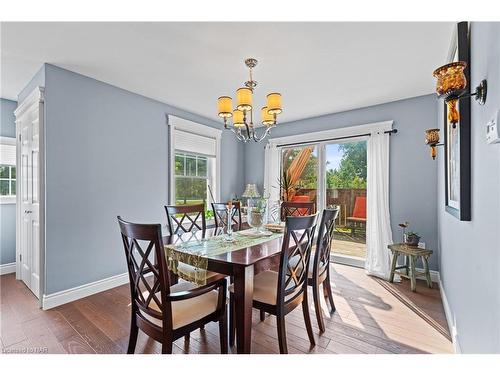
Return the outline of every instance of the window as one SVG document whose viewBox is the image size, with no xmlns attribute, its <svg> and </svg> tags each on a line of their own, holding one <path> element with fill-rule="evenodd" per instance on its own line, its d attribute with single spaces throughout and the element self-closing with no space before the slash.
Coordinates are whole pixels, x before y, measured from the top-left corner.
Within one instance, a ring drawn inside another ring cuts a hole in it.
<svg viewBox="0 0 500 375">
<path fill-rule="evenodd" d="M 15 203 L 16 193 L 16 142 L 15 138 L 5 137 L 0 137 L 0 203 L 4 204 L 5 203 L 10 204 Z"/>
<path fill-rule="evenodd" d="M 175 181 L 175 205 L 198 204 L 202 203 L 206 205 L 209 198 L 208 186 L 212 184 L 209 172 L 210 167 L 213 162 L 213 158 L 184 152 L 175 152 L 175 171 L 174 175 Z"/>
<path fill-rule="evenodd" d="M 169 204 L 182 205 L 204 203 L 208 213 L 211 212 L 210 204 L 213 200 L 216 202 L 220 201 L 220 168 L 221 130 L 180 118 L 169 114 L 169 144 L 170 148 L 169 159 L 169 169 L 171 173 L 169 177 L 170 195 Z"/>
<path fill-rule="evenodd" d="M 0 196 L 5 197 L 15 197 L 16 193 L 16 167 L 11 165 L 0 165 Z"/>
</svg>

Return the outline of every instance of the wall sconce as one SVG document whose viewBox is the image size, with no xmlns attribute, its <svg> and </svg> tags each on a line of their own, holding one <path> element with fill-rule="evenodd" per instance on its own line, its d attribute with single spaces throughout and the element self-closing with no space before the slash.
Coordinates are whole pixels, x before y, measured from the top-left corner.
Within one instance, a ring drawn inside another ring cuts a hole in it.
<svg viewBox="0 0 500 375">
<path fill-rule="evenodd" d="M 467 81 L 464 73 L 467 63 L 462 61 L 458 61 L 447 64 L 440 67 L 433 72 L 433 76 L 437 78 L 436 91 L 438 98 L 444 99 L 448 107 L 448 120 L 454 129 L 459 121 L 459 113 L 457 109 L 457 102 L 463 98 L 474 97 L 480 105 L 485 105 L 487 94 L 487 80 L 482 80 L 474 93 L 466 93 Z"/>
<path fill-rule="evenodd" d="M 437 155 L 437 151 L 436 147 L 444 145 L 439 143 L 440 138 L 439 133 L 440 130 L 436 128 L 437 129 L 427 129 L 425 132 L 426 136 L 425 141 L 425 143 L 431 147 L 431 156 L 434 161 Z"/>
</svg>

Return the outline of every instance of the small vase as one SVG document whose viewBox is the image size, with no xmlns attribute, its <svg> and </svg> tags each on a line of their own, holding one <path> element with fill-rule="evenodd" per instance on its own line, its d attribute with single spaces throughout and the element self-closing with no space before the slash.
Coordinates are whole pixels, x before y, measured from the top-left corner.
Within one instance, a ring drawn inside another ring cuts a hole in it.
<svg viewBox="0 0 500 375">
<path fill-rule="evenodd" d="M 249 202 L 247 217 L 248 223 L 250 227 L 254 228 L 254 232 L 264 232 L 264 227 L 267 223 L 267 199 L 262 198 L 255 201 L 252 201 L 251 204 Z"/>
</svg>

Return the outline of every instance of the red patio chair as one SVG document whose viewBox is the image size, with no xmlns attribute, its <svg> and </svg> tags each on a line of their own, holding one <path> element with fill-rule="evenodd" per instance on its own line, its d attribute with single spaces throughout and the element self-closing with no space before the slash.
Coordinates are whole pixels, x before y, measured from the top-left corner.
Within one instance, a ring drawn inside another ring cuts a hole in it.
<svg viewBox="0 0 500 375">
<path fill-rule="evenodd" d="M 353 235 L 356 225 L 359 224 L 363 227 L 366 223 L 367 218 L 366 211 L 366 197 L 365 197 L 360 196 L 356 197 L 353 211 L 352 216 L 346 218 L 348 222 L 353 222 L 354 224 L 355 225 L 352 227 Z"/>
</svg>

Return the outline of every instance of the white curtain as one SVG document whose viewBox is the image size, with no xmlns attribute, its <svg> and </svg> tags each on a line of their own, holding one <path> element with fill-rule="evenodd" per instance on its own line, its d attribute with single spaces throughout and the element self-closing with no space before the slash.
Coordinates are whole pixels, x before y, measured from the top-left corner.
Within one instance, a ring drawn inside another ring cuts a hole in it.
<svg viewBox="0 0 500 375">
<path fill-rule="evenodd" d="M 265 150 L 265 165 L 264 188 L 264 194 L 269 195 L 270 202 L 275 202 L 279 200 L 280 196 L 279 182 L 280 168 L 280 150 L 275 144 L 267 143 Z"/>
<path fill-rule="evenodd" d="M 392 235 L 390 222 L 389 203 L 389 135 L 384 133 L 382 130 L 372 131 L 368 141 L 367 154 L 367 223 L 366 236 L 367 252 L 365 266 L 367 273 L 387 280 L 390 274 L 390 265 L 391 261 L 390 252 L 387 246 L 392 243 Z"/>
</svg>

